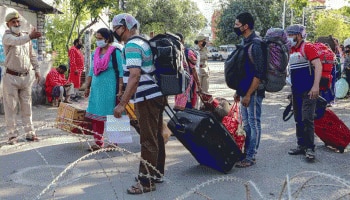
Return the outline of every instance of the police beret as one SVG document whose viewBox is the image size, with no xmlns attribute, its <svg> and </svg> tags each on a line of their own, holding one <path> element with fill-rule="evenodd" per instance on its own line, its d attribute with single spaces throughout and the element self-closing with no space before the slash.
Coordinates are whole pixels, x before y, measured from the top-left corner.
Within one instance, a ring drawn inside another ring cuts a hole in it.
<svg viewBox="0 0 350 200">
<path fill-rule="evenodd" d="M 7 23 L 11 20 L 15 18 L 19 18 L 19 13 L 17 11 L 13 11 L 9 13 L 8 13 L 5 18 L 6 23 Z"/>
</svg>

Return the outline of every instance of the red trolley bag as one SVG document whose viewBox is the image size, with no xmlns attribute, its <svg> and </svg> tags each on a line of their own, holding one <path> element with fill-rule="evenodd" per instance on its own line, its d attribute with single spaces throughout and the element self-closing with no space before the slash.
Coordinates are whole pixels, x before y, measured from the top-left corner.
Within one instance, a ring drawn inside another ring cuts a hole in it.
<svg viewBox="0 0 350 200">
<path fill-rule="evenodd" d="M 315 119 L 314 122 L 316 135 L 327 145 L 331 146 L 339 150 L 339 152 L 343 153 L 345 149 L 350 142 L 350 131 L 348 127 L 344 124 L 332 110 L 328 109 L 327 108 L 323 117 L 319 119 Z"/>
</svg>

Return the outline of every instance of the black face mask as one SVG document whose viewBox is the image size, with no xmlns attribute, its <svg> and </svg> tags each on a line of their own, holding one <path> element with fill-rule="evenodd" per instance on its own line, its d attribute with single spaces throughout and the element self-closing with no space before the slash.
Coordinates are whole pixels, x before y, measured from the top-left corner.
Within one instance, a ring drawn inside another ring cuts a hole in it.
<svg viewBox="0 0 350 200">
<path fill-rule="evenodd" d="M 115 32 L 113 32 L 113 36 L 117 39 L 117 41 L 121 42 L 121 36 L 120 36 Z"/>
<path fill-rule="evenodd" d="M 118 35 L 114 30 L 113 35 L 117 40 L 117 41 L 121 42 L 122 41 L 122 37 L 125 31 L 120 35 Z"/>
<path fill-rule="evenodd" d="M 81 43 L 80 45 L 79 43 L 76 47 L 79 49 L 83 48 L 82 47 Z"/>
<path fill-rule="evenodd" d="M 201 46 L 204 47 L 206 46 L 206 42 L 204 42 L 206 41 L 202 42 Z"/>
<path fill-rule="evenodd" d="M 234 32 L 238 35 L 236 36 L 241 36 L 243 33 L 240 29 L 242 26 L 238 27 L 234 27 Z"/>
<path fill-rule="evenodd" d="M 345 50 L 345 53 L 350 53 L 350 50 Z"/>
</svg>

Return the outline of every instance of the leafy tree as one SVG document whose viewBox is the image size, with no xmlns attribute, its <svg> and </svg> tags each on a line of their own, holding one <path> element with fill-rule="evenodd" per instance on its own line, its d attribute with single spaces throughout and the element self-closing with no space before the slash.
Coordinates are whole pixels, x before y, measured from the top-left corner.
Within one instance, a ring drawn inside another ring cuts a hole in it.
<svg viewBox="0 0 350 200">
<path fill-rule="evenodd" d="M 67 56 L 68 47 L 72 44 L 72 39 L 79 38 L 84 31 L 99 20 L 99 15 L 104 8 L 109 8 L 110 21 L 114 15 L 124 12 L 128 12 L 137 18 L 141 25 L 141 32 L 148 34 L 152 31 L 156 34 L 166 32 L 164 31 L 177 32 L 182 32 L 185 36 L 189 36 L 192 34 L 197 32 L 205 26 L 206 22 L 205 18 L 199 11 L 195 3 L 190 0 L 128 0 L 125 5 L 126 10 L 119 10 L 119 0 L 55 0 L 58 10 L 61 10 L 64 14 L 60 15 L 50 16 L 48 17 L 46 30 L 47 34 L 47 38 L 52 44 L 53 50 L 57 52 L 57 55 L 55 64 L 62 63 L 66 63 L 68 59 Z"/>
<path fill-rule="evenodd" d="M 63 12 L 63 14 L 48 15 L 46 19 L 46 36 L 52 47 L 52 50 L 56 52 L 55 65 L 68 62 L 68 54 L 67 56 L 68 48 L 72 45 L 72 41 L 76 38 L 80 38 L 84 31 L 90 27 L 94 24 L 98 22 L 101 11 L 105 8 L 109 6 L 118 7 L 118 1 L 112 0 L 55 0 L 55 4 L 57 9 Z"/>
<path fill-rule="evenodd" d="M 81 38 L 80 37 L 84 31 L 85 30 L 89 27 L 98 22 L 99 15 L 100 15 L 102 10 L 107 7 L 110 6 L 118 6 L 119 1 L 111 0 L 54 0 L 57 5 L 67 4 L 68 3 L 73 19 L 73 23 L 71 24 L 70 33 L 67 40 L 66 45 L 67 51 L 68 49 L 68 44 L 70 43 L 72 36 L 74 30 L 77 29 L 78 33 L 78 38 Z M 79 23 L 77 24 L 78 21 L 83 21 L 82 19 L 87 17 L 90 17 L 91 19 L 90 23 L 84 28 L 80 32 L 79 27 L 80 29 L 80 25 Z"/>
<path fill-rule="evenodd" d="M 46 17 L 45 34 L 49 44 L 48 47 L 50 54 L 53 50 L 55 56 L 54 60 L 55 60 L 54 66 L 58 66 L 60 64 L 68 64 L 68 57 L 66 47 L 66 45 L 69 40 L 69 36 L 75 38 L 79 37 L 77 31 L 70 31 L 70 27 L 72 26 L 73 22 L 73 17 L 72 19 L 73 14 L 71 9 L 69 8 L 69 4 L 63 3 L 58 9 L 63 12 L 63 14 L 47 15 Z"/>
<path fill-rule="evenodd" d="M 226 4 L 224 4 L 221 17 L 218 19 L 217 28 L 218 31 L 217 34 L 218 41 L 216 41 L 216 44 L 228 44 L 237 43 L 239 38 L 236 35 L 233 30 L 234 25 L 235 21 L 237 15 L 243 12 L 250 12 L 253 16 L 255 20 L 255 30 L 261 33 L 261 35 L 265 35 L 266 31 L 271 27 L 281 27 L 282 21 L 281 19 L 283 6 L 283 2 L 278 0 L 253 0 L 249 1 L 239 0 L 231 0 Z"/>
<path fill-rule="evenodd" d="M 309 0 L 294 0 L 290 2 L 290 5 L 293 10 L 293 12 L 296 17 L 301 16 L 303 12 L 303 8 L 307 7 L 309 3 Z"/>
<path fill-rule="evenodd" d="M 200 13 L 198 8 L 194 2 L 190 0 L 128 0 L 126 4 L 126 8 L 125 12 L 132 14 L 141 24 L 141 32 L 147 34 L 153 31 L 155 34 L 162 33 L 166 31 L 175 33 L 180 32 L 186 37 L 192 34 L 197 32 L 205 26 L 206 20 L 204 16 Z"/>
<path fill-rule="evenodd" d="M 345 22 L 345 21 L 341 14 L 341 11 L 337 10 L 333 10 L 335 11 L 330 11 L 319 13 L 315 21 L 315 38 L 322 36 L 326 36 L 331 35 L 336 38 L 341 42 L 343 41 L 350 36 L 350 29 L 349 22 Z"/>
</svg>

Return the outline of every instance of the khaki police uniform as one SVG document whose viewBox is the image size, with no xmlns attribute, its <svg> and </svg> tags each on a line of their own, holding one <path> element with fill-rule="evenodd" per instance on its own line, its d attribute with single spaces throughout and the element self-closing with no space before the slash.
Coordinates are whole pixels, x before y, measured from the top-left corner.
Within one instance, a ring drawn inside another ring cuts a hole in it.
<svg viewBox="0 0 350 200">
<path fill-rule="evenodd" d="M 32 121 L 32 99 L 31 95 L 32 89 L 32 85 L 35 79 L 35 72 L 39 72 L 39 67 L 36 55 L 32 47 L 31 40 L 28 33 L 21 32 L 19 36 L 13 34 L 10 30 L 6 30 L 2 40 L 5 56 L 5 71 L 3 81 L 4 108 L 7 131 L 10 137 L 17 137 L 18 133 L 18 127 L 16 124 L 16 106 L 19 101 L 22 121 L 27 138 L 32 138 L 35 134 Z"/>
<path fill-rule="evenodd" d="M 207 47 L 203 47 L 202 49 L 198 49 L 198 51 L 200 54 L 200 62 L 199 77 L 200 85 L 201 83 L 202 92 L 207 93 L 208 93 L 209 87 L 209 75 L 208 58 L 208 52 Z"/>
</svg>

